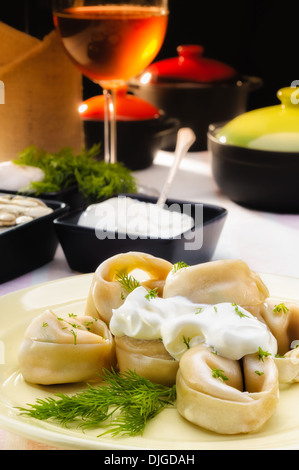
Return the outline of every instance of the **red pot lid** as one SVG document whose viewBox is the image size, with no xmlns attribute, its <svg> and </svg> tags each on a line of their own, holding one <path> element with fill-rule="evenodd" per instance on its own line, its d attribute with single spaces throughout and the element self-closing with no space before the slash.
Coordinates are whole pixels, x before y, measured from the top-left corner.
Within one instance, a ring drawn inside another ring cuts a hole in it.
<svg viewBox="0 0 299 470">
<path fill-rule="evenodd" d="M 177 48 L 178 57 L 163 60 L 152 64 L 146 70 L 139 79 L 143 84 L 152 83 L 156 83 L 168 81 L 182 81 L 208 83 L 213 82 L 226 81 L 231 79 L 237 75 L 236 70 L 230 66 L 216 60 L 203 57 L 204 49 L 201 45 L 182 45 Z"/>
<path fill-rule="evenodd" d="M 159 110 L 151 104 L 141 99 L 127 93 L 127 87 L 122 87 L 116 91 L 116 120 L 121 121 L 142 120 L 158 118 L 161 114 Z M 83 120 L 104 120 L 105 100 L 104 95 L 99 95 L 88 99 L 79 105 L 79 113 Z"/>
</svg>

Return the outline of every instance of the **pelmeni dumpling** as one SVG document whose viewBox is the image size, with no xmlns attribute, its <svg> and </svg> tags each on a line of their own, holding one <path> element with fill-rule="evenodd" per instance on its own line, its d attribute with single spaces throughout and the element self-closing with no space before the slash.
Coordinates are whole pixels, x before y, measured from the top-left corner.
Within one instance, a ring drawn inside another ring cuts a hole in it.
<svg viewBox="0 0 299 470">
<path fill-rule="evenodd" d="M 269 295 L 268 290 L 258 274 L 250 270 L 247 264 L 240 260 L 219 260 L 186 267 L 176 270 L 172 270 L 167 277 L 163 292 L 163 297 L 183 296 L 196 303 L 203 303 L 212 305 L 223 302 L 233 302 L 242 307 L 251 306 L 258 306 L 264 302 Z"/>
<path fill-rule="evenodd" d="M 154 340 L 145 340 L 133 338 L 126 336 L 115 337 L 118 365 L 120 372 L 124 372 L 128 370 L 132 370 L 155 383 L 171 386 L 175 384 L 177 371 L 179 364 L 166 350 L 162 341 L 158 339 Z"/>
<path fill-rule="evenodd" d="M 97 269 L 94 275 L 88 296 L 85 313 L 101 319 L 108 323 L 112 315 L 112 310 L 121 306 L 128 293 L 119 281 L 119 273 L 129 275 L 133 270 L 138 270 L 145 274 L 145 279 L 140 281 L 140 284 L 150 289 L 157 289 L 162 296 L 165 280 L 173 265 L 169 262 L 163 259 L 139 252 L 128 252 L 111 257 L 102 263 Z"/>
<path fill-rule="evenodd" d="M 257 354 L 245 355 L 241 362 L 217 355 L 204 343 L 188 350 L 181 358 L 176 382 L 177 396 L 177 410 L 184 418 L 194 424 L 214 432 L 222 434 L 232 434 L 247 433 L 257 430 L 268 421 L 275 411 L 279 402 L 279 391 L 278 372 L 272 356 L 265 357 L 261 361 Z"/>
<path fill-rule="evenodd" d="M 100 381 L 103 368 L 108 369 L 116 366 L 116 357 L 114 340 L 106 324 L 100 320 L 92 317 L 71 315 L 66 318 L 59 318 L 51 310 L 47 310 L 38 316 L 31 322 L 26 331 L 19 352 L 19 362 L 20 370 L 25 380 L 31 383 L 44 385 L 81 382 Z"/>
<path fill-rule="evenodd" d="M 259 310 L 260 316 L 276 339 L 278 348 L 278 356 L 274 359 L 279 372 L 279 379 L 280 383 L 290 383 L 299 382 L 299 305 L 289 302 L 282 302 L 276 299 L 268 299 Z"/>
</svg>

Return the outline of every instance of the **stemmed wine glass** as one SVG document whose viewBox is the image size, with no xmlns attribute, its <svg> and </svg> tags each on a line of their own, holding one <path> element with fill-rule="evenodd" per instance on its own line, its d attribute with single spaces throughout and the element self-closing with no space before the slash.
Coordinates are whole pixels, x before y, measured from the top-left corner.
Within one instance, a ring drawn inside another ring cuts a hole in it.
<svg viewBox="0 0 299 470">
<path fill-rule="evenodd" d="M 166 33 L 168 21 L 168 0 L 60 0 L 53 0 L 53 13 L 55 26 L 65 51 L 73 62 L 84 75 L 101 86 L 105 99 L 104 147 L 105 161 L 111 163 L 117 163 L 116 142 L 116 116 L 115 112 L 116 96 L 116 90 L 126 84 L 128 80 L 138 75 L 153 61 L 162 46 Z"/>
</svg>

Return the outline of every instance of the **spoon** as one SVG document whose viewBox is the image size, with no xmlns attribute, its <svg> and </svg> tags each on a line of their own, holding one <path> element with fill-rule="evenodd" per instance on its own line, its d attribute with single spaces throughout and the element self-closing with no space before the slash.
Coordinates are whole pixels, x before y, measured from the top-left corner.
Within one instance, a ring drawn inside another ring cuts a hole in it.
<svg viewBox="0 0 299 470">
<path fill-rule="evenodd" d="M 156 205 L 163 206 L 165 204 L 169 190 L 172 184 L 182 159 L 196 139 L 196 136 L 191 128 L 181 128 L 178 132 L 173 165 L 170 170 L 166 181 L 163 187 Z"/>
</svg>

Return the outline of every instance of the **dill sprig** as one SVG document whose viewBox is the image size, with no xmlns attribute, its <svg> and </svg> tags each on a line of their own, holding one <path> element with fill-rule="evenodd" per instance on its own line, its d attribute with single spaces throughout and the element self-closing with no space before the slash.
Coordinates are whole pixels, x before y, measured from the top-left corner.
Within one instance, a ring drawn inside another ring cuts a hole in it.
<svg viewBox="0 0 299 470">
<path fill-rule="evenodd" d="M 28 188 L 22 188 L 21 192 L 32 190 L 38 195 L 45 193 L 56 192 L 73 186 L 77 186 L 80 192 L 84 197 L 88 203 L 94 202 L 123 193 L 137 193 L 137 188 L 136 183 L 131 171 L 120 162 L 113 164 L 106 163 L 102 160 L 99 160 L 101 145 L 97 144 L 88 150 L 82 150 L 80 154 L 75 154 L 71 148 L 66 147 L 55 153 L 51 153 L 33 146 L 29 146 L 20 153 L 14 163 L 24 165 L 38 167 L 43 171 L 45 175 L 43 180 L 39 182 L 32 182 Z"/>
<path fill-rule="evenodd" d="M 158 288 L 153 288 L 155 289 L 150 289 L 146 295 L 145 296 L 146 299 L 150 300 L 154 298 L 158 297 Z"/>
<path fill-rule="evenodd" d="M 133 276 L 128 274 L 129 273 L 123 272 L 123 273 L 118 271 L 117 273 L 116 271 L 116 277 L 118 281 L 127 292 L 131 292 L 136 288 L 140 286 L 140 285 L 139 281 L 134 278 Z"/>
<path fill-rule="evenodd" d="M 106 430 L 99 435 L 109 434 L 113 436 L 122 435 L 134 436 L 142 434 L 148 421 L 152 419 L 166 407 L 173 405 L 176 398 L 176 386 L 169 387 L 154 383 L 131 370 L 121 373 L 105 370 L 103 374 L 104 383 L 100 386 L 96 387 L 89 385 L 87 389 L 70 396 L 65 394 L 59 393 L 45 399 L 38 399 L 35 404 L 28 404 L 28 408 L 19 408 L 22 415 L 26 415 L 41 420 L 51 420 L 65 426 L 76 424 L 84 429 L 101 427 Z"/>
<path fill-rule="evenodd" d="M 213 369 L 212 370 L 212 377 L 214 378 L 218 378 L 222 380 L 224 382 L 229 380 L 227 376 L 225 375 L 223 370 L 215 368 Z"/>
<path fill-rule="evenodd" d="M 180 261 L 176 263 L 173 266 L 172 271 L 175 272 L 176 272 L 183 268 L 189 267 L 190 266 L 183 261 Z"/>
<path fill-rule="evenodd" d="M 279 303 L 281 304 L 275 305 L 274 309 L 273 307 L 273 312 L 277 312 L 279 313 L 283 312 L 285 314 L 289 311 L 288 307 L 283 303 Z"/>
</svg>

